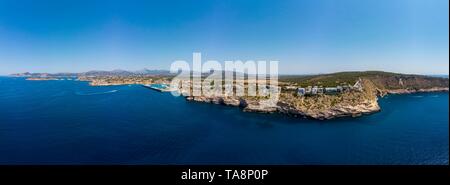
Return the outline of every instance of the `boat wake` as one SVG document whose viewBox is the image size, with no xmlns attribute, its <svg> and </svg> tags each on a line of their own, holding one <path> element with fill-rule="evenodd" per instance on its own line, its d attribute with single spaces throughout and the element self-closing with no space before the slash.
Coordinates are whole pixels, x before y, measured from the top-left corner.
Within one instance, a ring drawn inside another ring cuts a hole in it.
<svg viewBox="0 0 450 185">
<path fill-rule="evenodd" d="M 98 95 L 105 94 L 114 93 L 119 91 L 117 90 L 113 90 L 109 91 L 103 92 L 87 93 L 81 93 L 77 92 L 76 94 L 82 96 Z"/>
<path fill-rule="evenodd" d="M 416 96 L 412 96 L 410 97 L 417 98 L 423 98 L 425 96 L 418 95 Z"/>
</svg>

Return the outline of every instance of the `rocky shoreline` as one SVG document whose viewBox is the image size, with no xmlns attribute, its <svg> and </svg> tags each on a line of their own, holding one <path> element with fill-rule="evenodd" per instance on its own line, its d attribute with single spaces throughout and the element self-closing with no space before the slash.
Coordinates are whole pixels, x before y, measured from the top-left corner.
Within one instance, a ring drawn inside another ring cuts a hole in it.
<svg viewBox="0 0 450 185">
<path fill-rule="evenodd" d="M 292 115 L 295 117 L 301 116 L 307 118 L 311 118 L 321 120 L 325 120 L 337 118 L 342 117 L 358 117 L 364 115 L 373 113 L 378 112 L 381 110 L 379 106 L 377 101 L 369 101 L 356 105 L 342 105 L 336 106 L 332 108 L 319 111 L 312 110 L 308 110 L 304 111 L 287 106 L 280 106 L 278 110 L 281 113 Z"/>
<path fill-rule="evenodd" d="M 333 108 L 320 111 L 312 111 L 298 109 L 284 102 L 278 102 L 276 106 L 268 106 L 262 105 L 257 102 L 252 101 L 248 101 L 244 99 L 223 98 L 219 97 L 196 97 L 188 96 L 185 100 L 206 103 L 211 103 L 221 105 L 239 107 L 245 112 L 268 113 L 279 113 L 289 115 L 295 117 L 300 117 L 316 119 L 320 120 L 324 120 L 336 118 L 341 117 L 355 117 L 380 111 L 380 107 L 376 101 L 370 101 L 354 106 L 337 106 Z"/>
<path fill-rule="evenodd" d="M 316 119 L 323 120 L 336 118 L 341 117 L 355 117 L 380 111 L 380 108 L 377 101 L 369 101 L 353 106 L 348 105 L 346 106 L 336 106 L 332 108 L 319 111 L 311 110 L 304 110 L 293 107 L 289 103 L 281 101 L 276 104 L 276 106 L 259 104 L 259 102 L 235 97 L 225 97 L 227 98 L 219 97 L 190 96 L 186 97 L 186 101 L 192 101 L 206 103 L 211 103 L 221 105 L 239 107 L 245 112 L 268 113 L 280 113 L 296 117 L 300 117 Z"/>
<path fill-rule="evenodd" d="M 216 97 L 194 96 L 187 96 L 185 100 L 189 101 L 218 104 L 221 105 L 239 107 L 245 112 L 270 113 L 280 113 L 295 117 L 300 117 L 321 120 L 326 120 L 344 117 L 358 117 L 364 115 L 375 113 L 381 111 L 381 109 L 378 103 L 378 97 L 382 97 L 388 94 L 406 94 L 426 92 L 448 92 L 449 88 L 434 87 L 436 88 L 412 90 L 405 89 L 384 91 L 384 94 L 379 94 L 373 98 L 369 98 L 353 104 L 337 104 L 337 105 L 322 109 L 310 109 L 302 107 L 294 107 L 291 102 L 280 101 L 275 105 L 277 106 L 263 105 L 257 101 L 239 97 Z"/>
<path fill-rule="evenodd" d="M 31 81 L 48 81 L 55 80 L 59 80 L 61 79 L 50 77 L 28 77 L 30 78 L 26 78 L 26 80 Z"/>
<path fill-rule="evenodd" d="M 145 85 L 159 83 L 168 83 L 170 82 L 162 78 L 148 77 L 123 76 L 111 76 L 91 77 L 81 76 L 77 78 L 77 81 L 84 81 L 89 82 L 90 87 L 91 86 L 109 86 L 130 85 Z"/>
<path fill-rule="evenodd" d="M 449 92 L 448 79 L 415 75 L 410 75 L 373 71 L 366 72 L 345 72 L 305 77 L 287 77 L 280 83 L 281 91 L 276 103 L 270 103 L 263 101 L 265 97 L 245 96 L 243 97 L 219 95 L 214 97 L 200 96 L 186 96 L 186 101 L 191 101 L 224 105 L 229 106 L 239 107 L 245 112 L 272 113 L 279 113 L 291 116 L 323 120 L 332 119 L 342 117 L 356 117 L 377 112 L 381 110 L 378 103 L 378 99 L 390 94 L 403 94 L 437 92 Z M 171 76 L 145 75 L 114 75 L 111 73 L 107 73 L 100 75 L 95 75 L 88 73 L 78 75 L 76 80 L 81 81 L 87 81 L 92 86 L 107 86 L 141 84 L 145 87 L 151 84 L 170 84 Z M 352 88 L 334 93 L 329 94 L 321 92 L 299 94 L 299 90 L 305 90 L 305 87 L 315 87 L 323 90 L 327 87 L 345 87 L 349 84 L 358 84 L 359 88 Z M 27 80 L 59 80 L 55 75 L 45 74 L 35 74 L 27 73 L 19 76 L 28 76 Z M 172 89 L 160 91 L 172 91 Z"/>
<path fill-rule="evenodd" d="M 436 92 L 448 92 L 449 90 L 449 88 L 447 87 L 432 87 L 434 88 L 422 89 L 404 89 L 388 90 L 386 91 L 388 95 L 389 94 L 406 94 L 419 93 Z"/>
</svg>

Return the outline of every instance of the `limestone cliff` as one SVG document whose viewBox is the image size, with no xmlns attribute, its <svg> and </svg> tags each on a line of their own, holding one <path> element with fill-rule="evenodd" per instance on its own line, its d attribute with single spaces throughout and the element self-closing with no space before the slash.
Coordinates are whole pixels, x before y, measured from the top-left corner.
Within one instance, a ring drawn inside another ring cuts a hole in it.
<svg viewBox="0 0 450 185">
<path fill-rule="evenodd" d="M 341 117 L 355 117 L 380 111 L 380 107 L 378 104 L 378 97 L 382 97 L 388 94 L 398 94 L 422 92 L 448 91 L 448 79 L 412 76 L 388 76 L 367 76 L 360 78 L 363 88 L 359 91 L 351 91 L 332 95 L 320 94 L 312 96 L 297 96 L 296 93 L 281 91 L 278 102 L 275 106 L 261 103 L 261 98 L 255 97 L 187 97 L 187 100 L 243 107 L 243 111 L 249 112 L 272 113 L 276 112 L 286 114 L 297 117 L 304 117 L 323 120 Z"/>
</svg>

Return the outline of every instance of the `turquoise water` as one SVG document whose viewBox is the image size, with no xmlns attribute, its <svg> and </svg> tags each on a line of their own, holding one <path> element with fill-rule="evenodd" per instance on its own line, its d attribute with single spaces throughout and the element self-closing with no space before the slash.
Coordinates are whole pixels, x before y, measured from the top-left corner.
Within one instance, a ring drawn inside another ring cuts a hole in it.
<svg viewBox="0 0 450 185">
<path fill-rule="evenodd" d="M 85 82 L 73 81 L 27 81 L 22 78 L 8 78 L 0 77 L 0 164 L 449 164 L 449 150 L 449 114 L 448 93 L 437 93 L 402 95 L 393 95 L 380 99 L 381 112 L 358 118 L 348 118 L 329 121 L 318 121 L 288 117 L 276 114 L 243 113 L 239 108 L 208 104 L 187 102 L 181 97 L 174 97 L 169 93 L 161 93 L 136 85 L 129 86 L 91 87 Z"/>
<path fill-rule="evenodd" d="M 168 86 L 164 84 L 152 84 L 149 86 L 155 88 L 160 89 L 164 89 L 168 88 Z"/>
</svg>

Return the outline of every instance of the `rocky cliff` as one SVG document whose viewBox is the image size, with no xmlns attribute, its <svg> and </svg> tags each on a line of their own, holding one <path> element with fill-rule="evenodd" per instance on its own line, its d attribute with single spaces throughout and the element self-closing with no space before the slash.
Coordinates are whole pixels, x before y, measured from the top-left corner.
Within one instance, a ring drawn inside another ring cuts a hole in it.
<svg viewBox="0 0 450 185">
<path fill-rule="evenodd" d="M 323 120 L 341 117 L 355 117 L 380 111 L 381 109 L 378 103 L 378 97 L 382 97 L 388 94 L 399 94 L 423 92 L 427 92 L 448 91 L 448 79 L 414 76 L 387 76 L 367 76 L 360 78 L 362 83 L 363 91 L 354 91 L 331 95 L 322 94 L 311 96 L 298 96 L 294 93 L 290 92 L 281 92 L 278 101 L 276 105 L 261 103 L 260 99 L 256 97 L 205 97 L 201 96 L 197 97 L 189 96 L 186 100 L 242 107 L 244 111 L 249 112 L 272 113 L 281 113 L 297 117 L 303 117 Z"/>
</svg>

